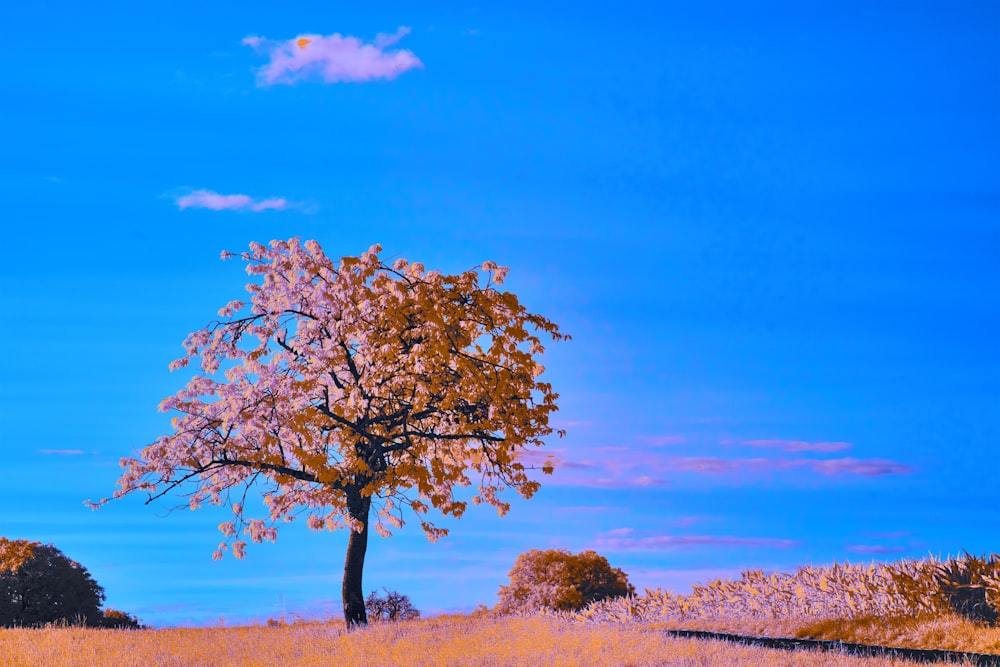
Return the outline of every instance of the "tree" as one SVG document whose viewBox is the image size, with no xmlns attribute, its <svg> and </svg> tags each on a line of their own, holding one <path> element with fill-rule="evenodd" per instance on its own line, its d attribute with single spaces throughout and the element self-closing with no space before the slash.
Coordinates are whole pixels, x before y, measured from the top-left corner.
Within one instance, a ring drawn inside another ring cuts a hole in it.
<svg viewBox="0 0 1000 667">
<path fill-rule="evenodd" d="M 532 613 L 541 608 L 572 611 L 581 609 L 590 603 L 608 598 L 621 597 L 635 594 L 635 588 L 628 581 L 627 575 L 620 569 L 611 567 L 606 558 L 590 550 L 574 555 L 567 549 L 542 551 L 534 549 L 519 556 L 509 574 L 510 584 L 499 588 L 499 602 L 493 611 L 498 614 L 521 613 Z"/>
<path fill-rule="evenodd" d="M 26 540 L 9 540 L 0 536 L 0 627 L 35 626 L 57 622 L 76 623 L 82 621 L 89 625 L 100 625 L 104 617 L 100 609 L 105 597 L 103 588 L 95 582 L 85 567 L 67 557 L 56 547 Z"/>
<path fill-rule="evenodd" d="M 394 622 L 404 620 L 413 620 L 419 618 L 420 612 L 414 608 L 408 596 L 383 588 L 384 597 L 380 596 L 373 590 L 365 602 L 367 617 L 371 619 Z"/>
<path fill-rule="evenodd" d="M 524 328 L 529 324 L 558 340 L 571 338 L 542 316 L 528 313 L 514 294 L 495 290 L 509 270 L 488 260 L 481 268 L 491 276 L 481 288 L 476 269 L 448 276 L 400 258 L 390 266 L 379 260 L 377 243 L 359 257 L 343 257 L 336 266 L 316 242 L 293 240 L 254 244 L 241 255 L 249 275 L 262 277 L 262 284 L 249 283 L 250 303 L 232 301 L 218 312 L 221 319 L 187 336 L 185 356 L 170 364 L 174 370 L 199 357 L 203 375 L 194 375 L 183 389 L 161 402 L 160 409 L 176 411 L 172 432 L 122 462 L 124 470 L 115 499 L 140 490 L 148 493 L 147 503 L 191 482 L 188 504 L 193 510 L 205 503 L 231 506 L 234 520 L 219 525 L 237 559 L 245 555 L 240 530 L 254 542 L 276 540 L 276 521 L 305 513 L 310 529 L 350 528 L 342 588 L 345 621 L 350 625 L 366 624 L 362 578 L 372 503 L 378 507 L 376 529 L 384 538 L 391 534 L 387 524 L 402 528 L 405 505 L 421 517 L 431 504 L 443 514 L 461 517 L 468 503 L 454 498 L 454 486 L 470 487 L 469 468 L 481 478 L 472 504 L 489 503 L 503 516 L 510 508 L 497 494 L 509 486 L 528 499 L 541 486 L 527 477 L 520 455 L 552 432 L 547 418 L 557 407 L 551 385 L 535 379 L 545 370 L 532 357 L 545 351 L 538 337 Z M 251 486 L 262 493 L 270 520 L 248 517 L 244 501 Z M 422 518 L 420 523 L 431 542 L 448 533 Z M 220 559 L 228 544 L 223 540 L 213 557 Z M 554 468 L 549 460 L 541 468 L 549 475 Z M 224 381 L 214 379 L 225 363 Z"/>
</svg>

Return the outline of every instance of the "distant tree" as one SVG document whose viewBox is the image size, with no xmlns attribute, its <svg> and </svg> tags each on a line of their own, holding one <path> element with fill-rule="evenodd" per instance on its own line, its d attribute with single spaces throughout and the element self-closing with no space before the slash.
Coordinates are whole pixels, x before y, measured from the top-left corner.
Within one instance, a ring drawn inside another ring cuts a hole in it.
<svg viewBox="0 0 1000 667">
<path fill-rule="evenodd" d="M 390 266 L 378 260 L 379 244 L 359 257 L 344 257 L 335 265 L 315 241 L 292 240 L 258 244 L 241 254 L 250 275 L 263 277 L 263 284 L 247 284 L 252 303 L 233 301 L 219 311 L 221 319 L 187 336 L 186 355 L 170 366 L 176 370 L 198 357 L 205 376 L 195 375 L 183 390 L 161 402 L 161 411 L 176 410 L 172 434 L 158 438 L 135 458 L 126 459 L 115 499 L 139 490 L 149 493 L 147 503 L 191 482 L 190 508 L 206 503 L 231 506 L 235 519 L 219 526 L 227 539 L 244 532 L 253 542 L 275 541 L 278 519 L 290 520 L 304 510 L 310 529 L 350 528 L 342 589 L 345 620 L 349 626 L 367 623 L 362 581 L 372 500 L 383 500 L 375 527 L 383 537 L 391 535 L 386 523 L 401 528 L 403 505 L 424 516 L 431 504 L 445 515 L 460 517 L 468 504 L 453 497 L 454 486 L 470 486 L 469 468 L 481 481 L 473 504 L 490 503 L 503 515 L 510 508 L 496 494 L 509 486 L 528 499 L 541 485 L 528 479 L 519 455 L 549 434 L 548 415 L 557 409 L 551 385 L 535 380 L 545 370 L 532 357 L 544 350 L 539 338 L 525 329 L 529 324 L 558 340 L 569 339 L 544 317 L 528 313 L 513 293 L 497 291 L 508 270 L 489 261 L 481 266 L 492 278 L 481 288 L 476 270 L 446 276 L 400 258 Z M 245 517 L 243 499 L 250 487 L 263 493 L 270 521 Z M 449 532 L 421 519 L 421 525 L 431 541 Z M 236 558 L 242 557 L 247 542 L 237 539 L 231 545 Z M 209 378 L 224 366 L 225 382 Z M 219 559 L 228 545 L 224 540 L 214 555 Z M 552 463 L 546 462 L 541 471 L 552 473 Z"/>
<path fill-rule="evenodd" d="M 369 620 L 391 621 L 412 620 L 419 618 L 420 612 L 414 608 L 408 596 L 382 588 L 386 596 L 382 597 L 373 590 L 365 601 L 366 610 Z"/>
<path fill-rule="evenodd" d="M 86 568 L 68 558 L 55 546 L 22 540 L 10 540 L 0 537 L 0 627 L 21 626 L 31 627 L 56 622 L 100 625 L 103 617 L 100 607 L 105 597 L 103 588 L 94 581 Z"/>
<path fill-rule="evenodd" d="M 621 597 L 635 594 L 635 588 L 628 581 L 627 575 L 620 569 L 611 567 L 606 558 L 593 551 L 583 551 L 576 555 L 565 549 L 553 550 L 532 550 L 519 556 L 509 574 L 511 584 L 500 587 L 498 604 L 493 610 L 494 614 L 530 613 L 543 608 L 569 611 L 581 609 L 592 602 L 608 598 Z"/>
</svg>

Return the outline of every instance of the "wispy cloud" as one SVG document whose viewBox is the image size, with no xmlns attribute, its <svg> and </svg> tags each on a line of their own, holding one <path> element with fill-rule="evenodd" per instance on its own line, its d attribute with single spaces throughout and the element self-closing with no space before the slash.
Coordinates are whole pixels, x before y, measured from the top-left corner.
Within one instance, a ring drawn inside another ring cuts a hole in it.
<svg viewBox="0 0 1000 667">
<path fill-rule="evenodd" d="M 669 525 L 680 527 L 687 527 L 704 521 L 704 517 L 694 516 L 684 516 L 676 519 L 665 521 Z"/>
<path fill-rule="evenodd" d="M 610 511 L 621 511 L 623 508 L 608 506 L 566 506 L 555 508 L 554 511 L 559 514 L 574 514 L 581 513 L 583 514 L 598 513 Z"/>
<path fill-rule="evenodd" d="M 358 38 L 337 33 L 327 36 L 316 34 L 303 34 L 285 41 L 268 40 L 258 36 L 247 36 L 242 43 L 268 55 L 271 62 L 258 70 L 258 85 L 288 84 L 317 76 L 327 83 L 368 81 L 375 79 L 393 79 L 407 70 L 424 67 L 422 63 L 410 50 L 386 50 L 411 31 L 409 27 L 400 27 L 394 35 L 381 33 L 370 43 L 365 43 Z"/>
<path fill-rule="evenodd" d="M 624 537 L 630 535 L 636 531 L 632 528 L 628 527 L 623 527 L 621 528 L 611 529 L 602 533 L 603 536 L 608 537 Z"/>
<path fill-rule="evenodd" d="M 636 477 L 630 478 L 631 485 L 643 487 L 648 486 L 666 485 L 670 481 L 659 478 L 657 478 L 647 475 L 641 475 Z"/>
<path fill-rule="evenodd" d="M 916 468 L 888 460 L 843 458 L 812 462 L 812 468 L 817 472 L 828 475 L 852 474 L 873 477 L 900 474 L 911 474 L 916 472 Z"/>
<path fill-rule="evenodd" d="M 38 451 L 42 454 L 47 455 L 70 456 L 84 455 L 87 453 L 83 450 L 75 449 L 42 449 Z"/>
<path fill-rule="evenodd" d="M 259 200 L 244 194 L 222 194 L 209 190 L 193 190 L 187 194 L 175 196 L 175 202 L 180 210 L 191 208 L 203 208 L 218 211 L 227 210 L 261 212 L 268 210 L 284 210 L 298 206 L 282 198 L 275 197 Z"/>
<path fill-rule="evenodd" d="M 610 451 L 615 455 L 607 459 L 593 459 L 571 460 L 564 456 L 566 448 L 545 451 L 529 451 L 519 454 L 518 459 L 527 466 L 539 467 L 546 462 L 551 462 L 554 467 L 553 476 L 543 476 L 538 478 L 541 483 L 562 486 L 614 489 L 656 487 L 668 484 L 669 481 L 648 473 L 656 472 L 652 469 L 636 470 L 642 467 L 642 461 L 634 458 L 621 456 L 618 448 L 598 448 L 592 451 Z"/>
<path fill-rule="evenodd" d="M 669 480 L 642 475 L 643 476 L 627 477 L 577 478 L 571 481 L 571 486 L 612 489 L 642 488 L 669 485 Z"/>
<path fill-rule="evenodd" d="M 613 534 L 617 531 L 609 531 L 593 541 L 593 546 L 612 551 L 646 551 L 705 546 L 726 546 L 760 548 L 791 549 L 802 546 L 801 542 L 793 540 L 768 538 L 752 538 L 729 536 L 691 535 L 665 535 L 635 538 L 622 534 Z"/>
<path fill-rule="evenodd" d="M 639 436 L 639 440 L 646 442 L 651 446 L 655 447 L 682 444 L 686 442 L 686 436 L 679 434 L 672 434 L 674 435 L 652 436 Z"/>
<path fill-rule="evenodd" d="M 912 536 L 912 533 L 908 531 L 892 531 L 894 532 L 870 533 L 866 536 L 875 539 L 899 539 Z"/>
<path fill-rule="evenodd" d="M 914 467 L 892 461 L 879 459 L 863 459 L 847 458 L 824 460 L 801 459 L 791 460 L 777 460 L 758 458 L 725 459 L 714 457 L 678 457 L 671 459 L 669 466 L 672 470 L 701 472 L 711 474 L 720 474 L 748 470 L 759 471 L 775 470 L 802 467 L 807 467 L 818 473 L 830 476 L 837 475 L 861 475 L 873 477 L 897 474 L 910 474 L 916 471 Z"/>
<path fill-rule="evenodd" d="M 596 467 L 588 461 L 570 461 L 563 457 L 562 453 L 568 451 L 564 448 L 559 449 L 539 450 L 529 450 L 518 453 L 518 461 L 527 466 L 541 466 L 546 463 L 550 463 L 558 469 L 588 469 Z"/>
<path fill-rule="evenodd" d="M 779 461 L 761 458 L 724 459 L 716 457 L 675 457 L 670 460 L 669 467 L 678 471 L 691 471 L 712 474 L 720 474 L 748 470 L 780 469 L 804 465 L 807 461 Z"/>
<path fill-rule="evenodd" d="M 642 475 L 638 476 L 608 477 L 598 477 L 579 475 L 560 475 L 557 471 L 550 480 L 541 480 L 544 485 L 546 481 L 551 485 L 575 487 L 607 489 L 619 489 L 652 488 L 665 486 L 671 484 L 669 480 L 661 478 Z"/>
<path fill-rule="evenodd" d="M 854 553 L 876 555 L 882 555 L 899 553 L 905 551 L 906 547 L 900 546 L 868 545 L 849 545 L 845 547 L 846 551 Z"/>
<path fill-rule="evenodd" d="M 726 440 L 719 441 L 725 445 L 742 445 L 746 446 L 778 448 L 784 451 L 793 452 L 813 451 L 818 452 L 834 452 L 846 450 L 852 447 L 851 443 L 843 442 L 810 442 L 795 440 L 773 439 L 763 439 L 761 440 L 746 440 L 742 441 Z"/>
</svg>

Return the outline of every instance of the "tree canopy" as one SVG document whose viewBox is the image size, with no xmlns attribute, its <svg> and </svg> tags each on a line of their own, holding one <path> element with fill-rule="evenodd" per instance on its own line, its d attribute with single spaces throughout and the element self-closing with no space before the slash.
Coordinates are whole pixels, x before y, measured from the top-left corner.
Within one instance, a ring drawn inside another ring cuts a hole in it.
<svg viewBox="0 0 1000 667">
<path fill-rule="evenodd" d="M 85 567 L 67 557 L 54 546 L 26 540 L 10 540 L 0 536 L 0 627 L 23 626 L 37 626 L 52 622 L 83 623 L 90 625 L 100 625 L 104 618 L 101 609 L 105 596 L 103 588 L 95 582 Z"/>
<path fill-rule="evenodd" d="M 552 432 L 547 417 L 558 408 L 552 386 L 537 379 L 545 369 L 533 358 L 545 349 L 529 325 L 556 340 L 569 339 L 552 322 L 525 309 L 513 293 L 497 291 L 509 270 L 489 260 L 480 268 L 490 276 L 482 287 L 476 269 L 448 276 L 400 258 L 388 265 L 381 261 L 377 243 L 360 256 L 331 261 L 316 241 L 292 240 L 250 245 L 249 252 L 239 253 L 249 275 L 262 279 L 248 284 L 249 304 L 235 299 L 219 311 L 220 319 L 186 337 L 186 355 L 170 364 L 176 370 L 197 359 L 201 370 L 159 408 L 176 413 L 173 430 L 121 463 L 124 469 L 115 498 L 139 491 L 148 493 L 148 502 L 188 485 L 191 509 L 207 503 L 232 507 L 233 520 L 219 525 L 225 539 L 213 555 L 220 559 L 228 546 L 239 559 L 248 542 L 275 541 L 278 520 L 290 521 L 303 513 L 310 529 L 351 528 L 344 578 L 345 619 L 350 623 L 366 623 L 361 581 L 371 504 L 377 502 L 376 529 L 383 537 L 404 524 L 402 509 L 409 506 L 432 541 L 448 533 L 425 518 L 430 505 L 445 515 L 461 517 L 468 504 L 454 496 L 455 488 L 471 486 L 470 470 L 479 478 L 473 504 L 488 503 L 502 515 L 510 508 L 498 495 L 507 486 L 529 499 L 541 485 L 529 478 L 519 456 Z M 250 517 L 244 499 L 251 488 L 262 493 L 268 516 Z M 544 463 L 543 473 L 552 473 L 552 462 Z"/>
<path fill-rule="evenodd" d="M 612 568 L 606 558 L 591 550 L 574 555 L 567 549 L 533 550 L 519 556 L 509 574 L 510 584 L 499 589 L 499 602 L 495 609 L 496 613 L 534 612 L 541 608 L 568 611 L 581 609 L 592 602 L 635 594 L 635 588 L 629 583 L 627 574 L 618 568 Z"/>
</svg>

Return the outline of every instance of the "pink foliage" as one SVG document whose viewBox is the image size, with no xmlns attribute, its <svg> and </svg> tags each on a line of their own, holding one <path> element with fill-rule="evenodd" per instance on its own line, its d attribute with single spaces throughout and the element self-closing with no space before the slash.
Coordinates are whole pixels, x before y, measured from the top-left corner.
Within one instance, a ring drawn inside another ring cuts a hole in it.
<svg viewBox="0 0 1000 667">
<path fill-rule="evenodd" d="M 348 497 L 382 499 L 376 530 L 385 537 L 402 524 L 403 505 L 422 515 L 431 507 L 460 518 L 467 503 L 454 499 L 453 487 L 472 485 L 466 470 L 473 470 L 481 485 L 472 502 L 492 504 L 502 515 L 510 507 L 497 496 L 508 485 L 527 498 L 539 488 L 516 460 L 529 447 L 543 446 L 542 437 L 552 433 L 547 416 L 557 409 L 550 385 L 536 380 L 541 368 L 532 355 L 540 346 L 538 337 L 524 328 L 528 324 L 557 340 L 568 339 L 548 320 L 527 312 L 514 295 L 496 291 L 508 269 L 489 263 L 483 267 L 492 274 L 483 288 L 476 270 L 448 276 L 399 259 L 390 267 L 379 261 L 377 244 L 360 256 L 331 261 L 315 241 L 292 240 L 250 245 L 250 252 L 238 253 L 255 282 L 248 284 L 249 302 L 231 301 L 218 312 L 223 319 L 190 334 L 184 342 L 185 356 L 170 364 L 177 369 L 195 361 L 200 368 L 183 389 L 163 400 L 159 409 L 176 413 L 171 434 L 158 438 L 135 458 L 122 459 L 124 471 L 114 498 L 145 490 L 153 499 L 191 483 L 188 505 L 194 510 L 204 504 L 230 505 L 235 519 L 218 527 L 228 540 L 243 532 L 252 542 L 275 541 L 278 520 L 291 521 L 304 511 L 310 529 L 349 527 L 359 533 L 369 518 L 350 505 Z M 261 492 L 270 520 L 246 517 L 243 497 L 251 487 Z M 427 537 L 434 539 L 448 533 L 421 519 Z M 241 558 L 247 542 L 233 541 L 233 553 Z"/>
</svg>

